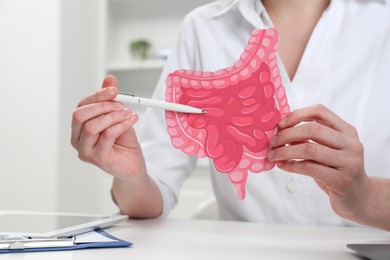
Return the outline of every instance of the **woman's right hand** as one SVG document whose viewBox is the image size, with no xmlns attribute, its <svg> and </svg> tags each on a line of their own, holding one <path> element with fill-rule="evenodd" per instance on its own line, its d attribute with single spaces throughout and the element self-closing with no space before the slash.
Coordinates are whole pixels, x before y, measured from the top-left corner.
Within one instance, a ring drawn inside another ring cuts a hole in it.
<svg viewBox="0 0 390 260">
<path fill-rule="evenodd" d="M 139 117 L 129 109 L 123 108 L 122 104 L 112 100 L 118 95 L 117 84 L 117 79 L 113 76 L 106 76 L 102 85 L 102 89 L 82 99 L 79 103 L 73 114 L 72 121 L 72 127 L 71 144 L 78 152 L 79 158 L 84 161 L 94 164 L 106 172 L 112 175 L 120 180 L 125 181 L 132 176 L 140 174 L 146 173 L 145 161 L 133 127 Z"/>
</svg>

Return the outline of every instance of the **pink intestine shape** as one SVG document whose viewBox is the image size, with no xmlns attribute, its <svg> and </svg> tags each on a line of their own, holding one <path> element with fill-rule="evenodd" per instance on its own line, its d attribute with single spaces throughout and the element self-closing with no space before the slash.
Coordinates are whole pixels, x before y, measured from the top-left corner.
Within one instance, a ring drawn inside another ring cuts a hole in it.
<svg viewBox="0 0 390 260">
<path fill-rule="evenodd" d="M 226 173 L 234 185 L 239 199 L 245 199 L 245 185 L 249 171 L 256 173 L 272 169 L 275 162 L 268 161 L 266 157 L 269 147 L 269 139 L 276 133 L 278 121 L 290 112 L 285 91 L 281 79 L 276 57 L 278 35 L 276 29 L 271 28 L 253 31 L 246 47 L 234 65 L 214 72 L 206 72 L 180 69 L 167 76 L 165 99 L 169 102 L 184 104 L 203 109 L 206 114 L 190 114 L 166 111 L 166 119 L 168 130 L 173 146 L 188 155 L 194 155 L 201 158 L 206 156 L 213 159 L 215 167 L 219 172 Z"/>
</svg>

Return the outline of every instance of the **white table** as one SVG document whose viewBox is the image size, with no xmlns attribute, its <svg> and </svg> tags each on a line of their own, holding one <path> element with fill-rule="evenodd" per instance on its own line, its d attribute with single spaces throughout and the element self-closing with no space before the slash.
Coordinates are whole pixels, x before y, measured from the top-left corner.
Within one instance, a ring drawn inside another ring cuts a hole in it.
<svg viewBox="0 0 390 260">
<path fill-rule="evenodd" d="M 109 260 L 128 259 L 132 260 L 139 259 L 166 259 L 173 260 L 178 259 L 182 260 L 191 259 L 204 260 L 208 259 L 239 260 L 256 259 L 319 260 L 325 259 L 334 260 L 360 260 L 359 256 L 346 247 L 346 243 L 359 243 L 372 242 L 390 243 L 390 232 L 361 228 L 302 226 L 268 225 L 253 223 L 197 220 L 132 220 L 106 230 L 117 237 L 134 243 L 133 247 L 129 248 L 103 249 L 93 249 L 73 251 L 6 254 L 0 255 L 0 260 L 5 259 L 41 260 L 52 259 L 100 259 Z"/>
</svg>

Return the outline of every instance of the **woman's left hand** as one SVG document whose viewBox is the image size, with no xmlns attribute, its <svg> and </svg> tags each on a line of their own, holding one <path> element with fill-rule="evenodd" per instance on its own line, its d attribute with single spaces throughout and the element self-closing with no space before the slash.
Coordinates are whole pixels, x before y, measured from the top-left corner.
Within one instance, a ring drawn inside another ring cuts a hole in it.
<svg viewBox="0 0 390 260">
<path fill-rule="evenodd" d="M 270 141 L 271 148 L 268 154 L 268 159 L 272 161 L 276 161 L 279 168 L 286 171 L 309 176 L 313 178 L 316 182 L 328 195 L 333 209 L 338 215 L 351 220 L 355 220 L 359 214 L 363 213 L 365 207 L 367 195 L 370 188 L 369 179 L 365 172 L 364 161 L 364 151 L 363 146 L 359 139 L 356 129 L 327 108 L 322 105 L 316 105 L 293 111 L 279 122 L 279 131 Z"/>
</svg>

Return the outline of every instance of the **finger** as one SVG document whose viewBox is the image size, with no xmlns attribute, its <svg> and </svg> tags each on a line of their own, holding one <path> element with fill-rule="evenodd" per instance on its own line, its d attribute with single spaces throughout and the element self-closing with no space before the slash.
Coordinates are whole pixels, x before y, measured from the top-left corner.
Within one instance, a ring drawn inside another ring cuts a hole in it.
<svg viewBox="0 0 390 260">
<path fill-rule="evenodd" d="M 117 80 L 115 76 L 111 75 L 107 75 L 104 79 L 102 84 L 102 88 L 106 88 L 112 86 L 113 86 L 117 87 L 118 83 L 117 85 Z"/>
<path fill-rule="evenodd" d="M 283 146 L 287 144 L 295 144 L 304 143 L 310 140 L 335 149 L 340 149 L 347 146 L 348 142 L 346 138 L 344 138 L 342 134 L 333 129 L 315 122 L 303 124 L 293 127 L 280 130 L 277 134 L 270 139 L 270 147 L 276 147 Z"/>
<path fill-rule="evenodd" d="M 307 160 L 316 162 L 316 163 L 334 168 L 339 168 L 345 166 L 345 160 L 343 159 L 345 155 L 343 151 L 333 149 L 320 144 L 309 142 L 297 145 L 285 146 L 273 149 L 268 152 L 267 158 L 272 161 L 298 160 Z"/>
<path fill-rule="evenodd" d="M 129 118 L 133 115 L 130 109 L 127 108 L 122 110 L 109 113 L 93 119 L 84 124 L 84 126 L 81 132 L 79 143 L 79 152 L 81 155 L 88 156 L 93 151 L 98 140 L 102 132 L 116 124 L 120 123 Z"/>
<path fill-rule="evenodd" d="M 288 115 L 279 122 L 279 127 L 284 128 L 291 127 L 303 122 L 315 121 L 323 125 L 325 125 L 337 131 L 342 132 L 352 132 L 356 135 L 356 130 L 349 124 L 329 109 L 322 105 L 316 105 L 304 108 L 295 110 Z"/>
<path fill-rule="evenodd" d="M 318 182 L 322 183 L 321 189 L 326 187 L 324 185 L 331 187 L 337 187 L 338 177 L 338 170 L 317 163 L 312 161 L 277 161 L 277 167 L 287 172 L 295 173 L 311 177 Z"/>
<path fill-rule="evenodd" d="M 106 129 L 101 135 L 95 147 L 97 152 L 96 155 L 96 159 L 98 160 L 102 160 L 105 158 L 107 158 L 107 154 L 112 150 L 115 144 L 117 139 L 132 127 L 134 126 L 134 125 L 138 120 L 138 115 L 134 114 L 128 119 L 112 126 L 111 127 Z"/>
<path fill-rule="evenodd" d="M 319 184 L 320 184 L 320 188 L 324 190 L 328 195 L 335 194 L 341 194 L 346 192 L 349 188 L 353 186 L 354 179 L 349 176 L 342 173 L 338 170 L 321 165 L 311 161 L 277 161 L 277 166 L 281 169 L 288 172 L 295 173 L 311 177 Z"/>
<path fill-rule="evenodd" d="M 85 123 L 90 120 L 96 117 L 115 111 L 123 109 L 123 104 L 116 102 L 101 102 L 99 103 L 95 103 L 83 106 L 78 108 L 73 112 L 72 121 L 72 128 L 71 143 L 77 150 L 77 144 L 79 140 L 82 129 Z"/>
<path fill-rule="evenodd" d="M 80 107 L 89 104 L 98 102 L 107 101 L 111 100 L 116 97 L 118 91 L 117 88 L 117 80 L 115 76 L 109 75 L 104 78 L 104 79 L 102 83 L 102 89 L 101 89 L 90 95 L 86 97 L 79 102 L 78 107 Z"/>
<path fill-rule="evenodd" d="M 81 107 L 90 104 L 96 103 L 98 102 L 111 101 L 117 96 L 118 92 L 117 88 L 116 86 L 113 86 L 109 87 L 103 88 L 84 98 L 79 102 L 78 107 Z"/>
</svg>

